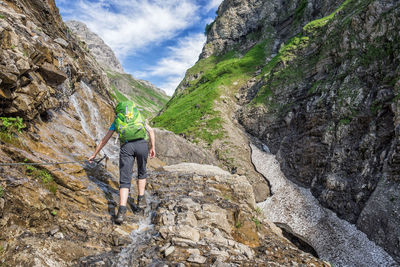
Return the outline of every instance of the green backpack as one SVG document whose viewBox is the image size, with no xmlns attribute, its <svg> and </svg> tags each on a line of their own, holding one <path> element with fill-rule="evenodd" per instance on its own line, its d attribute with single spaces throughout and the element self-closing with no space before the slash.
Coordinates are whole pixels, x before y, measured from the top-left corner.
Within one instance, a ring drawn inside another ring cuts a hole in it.
<svg viewBox="0 0 400 267">
<path fill-rule="evenodd" d="M 127 101 L 123 102 L 119 102 L 115 109 L 116 117 L 114 122 L 115 124 L 115 130 L 118 132 L 121 143 L 126 143 L 124 142 L 140 139 L 148 139 L 147 132 L 145 128 L 145 122 L 135 103 L 131 101 Z"/>
</svg>

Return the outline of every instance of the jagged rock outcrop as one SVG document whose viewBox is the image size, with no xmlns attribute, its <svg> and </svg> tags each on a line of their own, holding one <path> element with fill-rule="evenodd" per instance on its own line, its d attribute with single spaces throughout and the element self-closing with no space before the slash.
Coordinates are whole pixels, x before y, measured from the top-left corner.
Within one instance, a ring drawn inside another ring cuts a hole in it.
<svg viewBox="0 0 400 267">
<path fill-rule="evenodd" d="M 107 96 L 107 82 L 103 73 L 96 62 L 79 45 L 77 40 L 70 36 L 57 11 L 53 1 L 46 5 L 36 1 L 1 1 L 0 6 L 0 36 L 1 42 L 0 63 L 0 92 L 1 100 L 0 113 L 4 116 L 19 116 L 30 121 L 40 115 L 44 116 L 48 110 L 62 107 L 68 104 L 68 97 L 81 87 L 79 82 L 84 82 L 106 97 L 107 101 L 111 101 Z"/>
<path fill-rule="evenodd" d="M 121 64 L 110 47 L 104 43 L 104 41 L 96 34 L 89 29 L 86 24 L 79 21 L 71 20 L 65 22 L 65 23 L 71 31 L 77 35 L 80 39 L 86 43 L 87 47 L 94 56 L 96 60 L 104 69 L 122 73 L 124 72 L 123 68 Z"/>
<path fill-rule="evenodd" d="M 209 136 L 202 137 L 202 132 L 207 131 L 213 137 L 211 147 L 229 167 L 231 161 L 238 165 L 238 157 L 247 153 L 245 140 L 252 137 L 238 138 L 238 134 L 232 134 L 241 124 L 247 132 L 261 140 L 272 153 L 276 154 L 285 175 L 299 185 L 308 187 L 321 204 L 333 210 L 341 217 L 356 225 L 396 259 L 400 261 L 399 248 L 400 228 L 396 223 L 399 219 L 400 203 L 397 197 L 399 189 L 397 155 L 398 138 L 399 40 L 399 1 L 370 0 L 322 1 L 234 1 L 226 0 L 220 6 L 216 20 L 208 28 L 207 41 L 200 59 L 187 73 L 175 94 L 161 115 L 155 119 L 156 125 L 187 135 L 189 139 L 210 141 Z M 172 113 L 183 110 L 202 127 L 189 123 L 185 117 Z M 257 180 L 248 175 L 253 187 Z M 205 112 L 204 106 L 210 107 L 213 111 Z"/>
<path fill-rule="evenodd" d="M 53 0 L 39 1 L 0 1 L 0 41 L 2 48 L 0 52 L 0 93 L 1 97 L 0 162 L 34 162 L 75 161 L 85 159 L 94 148 L 96 143 L 107 130 L 107 126 L 114 118 L 111 99 L 107 91 L 107 77 L 98 64 L 79 44 L 78 40 L 71 36 L 63 23 Z M 104 231 L 105 221 L 112 227 L 108 219 L 101 221 L 108 208 L 96 215 L 99 207 L 108 203 L 103 191 L 97 186 L 98 180 L 89 178 L 84 168 L 77 164 L 46 166 L 2 166 L 0 173 L 0 243 L 1 265 L 45 266 L 66 265 L 67 259 L 94 254 L 97 248 L 107 249 L 99 241 Z M 111 157 L 108 178 L 118 175 L 114 148 L 111 144 L 105 151 Z M 95 240 L 86 238 L 89 233 L 99 233 Z"/>
<path fill-rule="evenodd" d="M 327 15 L 334 11 L 339 4 L 344 1 L 339 0 L 329 1 L 324 0 L 298 1 L 271 1 L 253 0 L 247 1 L 241 0 L 239 1 L 223 1 L 217 12 L 218 16 L 209 29 L 207 36 L 207 41 L 200 58 L 205 58 L 211 55 L 225 52 L 234 46 L 240 45 L 240 49 L 244 51 L 254 45 L 261 39 L 273 34 L 277 34 L 276 38 L 279 43 L 279 38 L 284 40 L 302 27 L 306 23 L 319 17 Z"/>
<path fill-rule="evenodd" d="M 260 106 L 250 105 L 246 106 L 240 116 L 241 121 L 248 131 L 262 139 L 279 158 L 283 170 L 287 177 L 304 186 L 310 187 L 314 195 L 323 205 L 332 209 L 341 217 L 355 224 L 400 261 L 398 238 L 400 238 L 400 229 L 396 223 L 399 219 L 400 204 L 394 196 L 399 194 L 397 158 L 397 111 L 398 65 L 400 58 L 398 42 L 400 22 L 398 18 L 400 7 L 394 2 L 371 1 L 369 4 L 353 1 L 333 18 L 332 22 L 320 28 L 311 24 L 301 33 L 304 43 L 291 51 L 292 56 L 273 68 L 269 76 L 255 85 L 258 89 L 258 96 L 269 94 L 259 100 Z M 384 47 L 382 53 L 375 53 L 379 47 Z M 358 10 L 358 14 L 350 15 L 351 10 Z"/>
<path fill-rule="evenodd" d="M 122 101 L 127 98 L 136 102 L 144 111 L 145 115 L 149 117 L 155 115 L 165 104 L 169 98 L 163 90 L 158 88 L 149 82 L 144 80 L 136 79 L 132 75 L 125 73 L 119 61 L 110 47 L 96 34 L 91 31 L 84 23 L 77 21 L 67 21 L 66 24 L 73 33 L 77 35 L 80 40 L 82 40 L 90 52 L 107 73 L 112 89 L 113 89 L 112 94 L 118 101 Z"/>
</svg>

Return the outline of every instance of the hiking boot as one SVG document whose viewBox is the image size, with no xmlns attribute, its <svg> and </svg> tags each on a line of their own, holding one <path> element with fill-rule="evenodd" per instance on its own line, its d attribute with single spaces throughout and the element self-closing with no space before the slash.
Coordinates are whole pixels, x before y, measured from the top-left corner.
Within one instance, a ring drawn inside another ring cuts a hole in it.
<svg viewBox="0 0 400 267">
<path fill-rule="evenodd" d="M 118 212 L 115 219 L 115 222 L 119 224 L 122 224 L 125 219 L 126 212 L 127 210 L 126 206 L 120 206 L 118 210 Z"/>
<path fill-rule="evenodd" d="M 137 203 L 137 207 L 141 209 L 145 209 L 146 207 L 146 200 L 144 195 L 138 195 Z"/>
</svg>

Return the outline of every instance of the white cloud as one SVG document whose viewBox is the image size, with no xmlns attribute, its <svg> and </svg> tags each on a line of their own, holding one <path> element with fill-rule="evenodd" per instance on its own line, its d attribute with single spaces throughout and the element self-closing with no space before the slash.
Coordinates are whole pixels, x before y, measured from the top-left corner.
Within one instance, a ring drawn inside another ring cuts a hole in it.
<svg viewBox="0 0 400 267">
<path fill-rule="evenodd" d="M 201 52 L 205 42 L 207 38 L 201 33 L 190 35 L 178 41 L 177 46 L 173 47 L 169 47 L 169 52 L 167 57 L 161 59 L 155 66 L 148 69 L 148 72 L 141 74 L 146 74 L 141 78 L 145 78 L 153 76 L 161 77 L 165 77 L 165 82 L 159 86 L 166 91 L 168 95 L 172 95 L 178 85 L 183 78 L 186 70 L 195 64 Z"/>
<path fill-rule="evenodd" d="M 90 29 L 98 34 L 113 50 L 121 61 L 125 55 L 135 53 L 140 49 L 145 49 L 148 45 L 160 43 L 164 40 L 173 38 L 181 31 L 199 21 L 200 17 L 197 15 L 199 7 L 194 0 L 111 0 L 107 1 L 103 0 L 95 3 L 81 0 L 74 11 L 70 16 L 86 23 Z"/>
<path fill-rule="evenodd" d="M 213 9 L 217 9 L 222 2 L 224 0 L 210 0 L 208 4 L 205 8 L 207 12 Z"/>
</svg>

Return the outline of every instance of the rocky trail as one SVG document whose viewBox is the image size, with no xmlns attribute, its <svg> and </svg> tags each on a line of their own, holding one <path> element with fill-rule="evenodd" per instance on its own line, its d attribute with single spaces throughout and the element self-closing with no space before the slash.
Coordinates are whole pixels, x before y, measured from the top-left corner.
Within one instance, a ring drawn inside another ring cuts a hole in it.
<svg viewBox="0 0 400 267">
<path fill-rule="evenodd" d="M 2 236 L 7 253 L 3 254 L 2 264 L 13 266 L 253 266 L 328 266 L 326 263 L 298 249 L 282 236 L 281 230 L 267 220 L 256 206 L 252 187 L 245 176 L 233 175 L 214 166 L 189 163 L 166 166 L 150 172 L 148 180 L 147 207 L 144 211 L 136 209 L 131 198 L 126 224 L 120 225 L 113 224 L 113 216 L 118 198 L 118 192 L 113 184 L 114 178 L 103 163 L 99 165 L 86 165 L 82 166 L 87 176 L 103 193 L 103 197 L 86 196 L 91 200 L 86 203 L 76 189 L 69 193 L 70 202 L 59 196 L 48 193 L 42 189 L 38 192 L 31 180 L 20 181 L 19 185 L 9 180 L 7 196 L 13 195 L 15 199 L 6 198 L 6 204 L 1 222 L 7 231 Z M 58 188 L 65 194 L 65 189 Z"/>
<path fill-rule="evenodd" d="M 365 233 L 358 230 L 355 226 L 340 218 L 330 210 L 323 208 L 311 193 L 310 190 L 299 186 L 288 180 L 280 170 L 280 166 L 274 155 L 264 152 L 254 145 L 251 145 L 252 153 L 252 161 L 258 171 L 264 175 L 271 185 L 272 196 L 265 201 L 257 204 L 263 211 L 267 219 L 295 235 L 299 236 L 312 246 L 321 258 L 330 262 L 335 266 L 399 266 L 384 250 L 373 242 L 369 240 Z"/>
<path fill-rule="evenodd" d="M 183 163 L 175 165 L 165 166 L 162 171 L 152 172 L 150 176 L 146 210 L 138 212 L 142 215 L 137 223 L 139 228 L 128 235 L 132 241 L 118 252 L 111 252 L 84 258 L 79 260 L 80 265 L 99 266 L 297 266 L 329 266 L 311 255 L 300 251 L 281 236 L 280 229 L 268 222 L 256 207 L 251 185 L 244 176 L 232 175 L 215 166 L 190 163 Z"/>
</svg>

